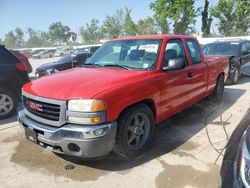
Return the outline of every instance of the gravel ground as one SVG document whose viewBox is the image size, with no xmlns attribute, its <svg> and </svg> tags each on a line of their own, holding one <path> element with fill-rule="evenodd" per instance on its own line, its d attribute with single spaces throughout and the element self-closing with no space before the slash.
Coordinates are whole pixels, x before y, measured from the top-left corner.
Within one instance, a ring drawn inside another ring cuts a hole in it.
<svg viewBox="0 0 250 188">
<path fill-rule="evenodd" d="M 0 159 L 1 163 L 0 174 L 1 187 L 106 187 L 111 188 L 124 187 L 139 187 L 143 188 L 154 187 L 162 188 L 169 187 L 188 187 L 206 188 L 218 187 L 219 174 L 222 158 L 217 152 L 212 149 L 207 137 L 204 121 L 206 119 L 208 123 L 207 127 L 212 141 L 217 148 L 222 148 L 227 142 L 226 136 L 219 120 L 219 115 L 222 111 L 223 122 L 226 127 L 227 132 L 229 136 L 242 118 L 249 107 L 250 85 L 250 78 L 245 77 L 240 79 L 239 84 L 226 87 L 223 97 L 223 107 L 216 111 L 217 105 L 205 99 L 185 110 L 175 115 L 157 126 L 154 138 L 149 151 L 141 158 L 134 160 L 122 160 L 112 153 L 104 159 L 97 161 L 89 161 L 57 155 L 36 145 L 35 145 L 25 139 L 19 128 L 15 117 L 0 121 Z M 32 61 L 33 69 L 46 60 Z M 214 112 L 213 116 L 207 117 L 210 112 Z"/>
</svg>

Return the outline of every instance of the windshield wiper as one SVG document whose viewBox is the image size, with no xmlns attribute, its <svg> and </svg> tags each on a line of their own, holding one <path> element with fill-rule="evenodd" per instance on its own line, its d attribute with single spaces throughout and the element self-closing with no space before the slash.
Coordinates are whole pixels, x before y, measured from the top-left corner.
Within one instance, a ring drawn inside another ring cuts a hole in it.
<svg viewBox="0 0 250 188">
<path fill-rule="evenodd" d="M 130 66 L 115 64 L 104 64 L 103 67 L 117 67 L 122 68 L 127 70 L 131 70 L 131 67 Z"/>
</svg>

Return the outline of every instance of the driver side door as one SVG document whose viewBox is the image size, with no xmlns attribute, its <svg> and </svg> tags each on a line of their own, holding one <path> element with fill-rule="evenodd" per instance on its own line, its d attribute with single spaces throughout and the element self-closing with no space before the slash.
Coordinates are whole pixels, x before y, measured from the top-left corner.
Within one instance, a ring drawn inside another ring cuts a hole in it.
<svg viewBox="0 0 250 188">
<path fill-rule="evenodd" d="M 161 91 L 161 113 L 162 117 L 167 117 L 184 108 L 189 105 L 192 80 L 192 75 L 189 75 L 191 68 L 189 65 L 188 59 L 186 55 L 186 51 L 184 48 L 183 41 L 180 39 L 171 39 L 166 43 L 165 55 L 163 61 L 163 67 L 167 67 L 169 59 L 180 58 L 184 58 L 185 62 L 185 67 L 181 69 L 177 70 L 162 71 L 161 82 L 162 86 Z"/>
</svg>

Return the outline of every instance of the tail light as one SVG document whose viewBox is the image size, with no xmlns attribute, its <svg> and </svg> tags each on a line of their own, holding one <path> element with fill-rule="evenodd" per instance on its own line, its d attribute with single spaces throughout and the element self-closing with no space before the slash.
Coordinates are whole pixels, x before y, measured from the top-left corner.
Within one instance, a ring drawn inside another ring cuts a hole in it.
<svg viewBox="0 0 250 188">
<path fill-rule="evenodd" d="M 27 66 L 23 63 L 17 63 L 16 66 L 19 71 L 23 72 L 27 71 Z"/>
</svg>

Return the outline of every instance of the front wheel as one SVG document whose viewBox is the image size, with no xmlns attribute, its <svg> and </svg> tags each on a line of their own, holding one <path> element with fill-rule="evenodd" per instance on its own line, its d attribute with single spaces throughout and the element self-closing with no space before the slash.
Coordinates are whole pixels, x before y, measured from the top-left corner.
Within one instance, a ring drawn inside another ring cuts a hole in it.
<svg viewBox="0 0 250 188">
<path fill-rule="evenodd" d="M 116 137 L 116 141 L 114 149 L 115 153 L 125 158 L 134 158 L 139 156 L 143 154 L 148 148 L 153 135 L 154 129 L 154 124 L 155 124 L 153 112 L 152 111 L 147 105 L 143 104 L 139 104 L 130 108 L 123 113 L 118 120 L 117 132 Z"/>
<path fill-rule="evenodd" d="M 224 76 L 222 75 L 220 75 L 217 80 L 216 83 L 216 85 L 214 91 L 211 96 L 212 100 L 216 102 L 220 102 L 221 101 L 224 90 Z"/>
<path fill-rule="evenodd" d="M 0 87 L 0 119 L 3 119 L 9 117 L 14 114 L 17 108 L 18 102 L 16 95 L 12 92 L 6 89 L 1 89 Z"/>
<path fill-rule="evenodd" d="M 235 69 L 233 76 L 233 78 L 232 83 L 235 84 L 238 82 L 239 76 L 240 74 L 239 69 Z"/>
</svg>

